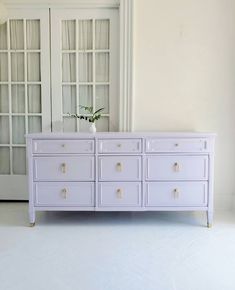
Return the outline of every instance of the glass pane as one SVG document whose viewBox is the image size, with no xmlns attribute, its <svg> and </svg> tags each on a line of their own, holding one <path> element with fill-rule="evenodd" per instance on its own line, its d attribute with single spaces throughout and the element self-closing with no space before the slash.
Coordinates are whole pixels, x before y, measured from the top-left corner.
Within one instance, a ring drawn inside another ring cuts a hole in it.
<svg viewBox="0 0 235 290">
<path fill-rule="evenodd" d="M 10 140 L 9 135 L 9 117 L 7 116 L 0 116 L 0 144 L 9 144 Z"/>
<path fill-rule="evenodd" d="M 64 20 L 66 21 L 62 21 L 62 49 L 65 50 L 75 50 L 76 48 L 76 43 L 75 26 L 75 20 Z"/>
<path fill-rule="evenodd" d="M 109 113 L 109 86 L 103 85 L 98 85 L 100 86 L 96 86 L 96 108 L 94 109 L 98 110 L 99 108 L 103 108 L 105 109 L 101 112 L 104 113 Z"/>
<path fill-rule="evenodd" d="M 107 117 L 101 117 L 96 123 L 96 127 L 98 132 L 108 132 L 109 130 L 109 118 Z"/>
<path fill-rule="evenodd" d="M 96 81 L 99 82 L 108 82 L 109 80 L 109 53 L 97 53 L 96 56 Z"/>
<path fill-rule="evenodd" d="M 76 127 L 77 119 L 75 118 L 64 117 L 63 120 L 63 131 L 66 132 L 76 132 Z"/>
<path fill-rule="evenodd" d="M 71 113 L 75 113 L 77 112 L 76 97 L 76 86 L 72 86 L 66 85 L 67 86 L 63 86 L 62 90 L 63 100 L 63 112 L 64 114 Z"/>
<path fill-rule="evenodd" d="M 13 116 L 12 119 L 12 139 L 14 144 L 25 144 L 25 136 L 24 138 L 25 130 L 25 117 L 23 116 Z"/>
<path fill-rule="evenodd" d="M 89 127 L 90 129 L 91 123 L 89 121 L 81 120 L 79 120 L 79 132 L 89 132 Z"/>
<path fill-rule="evenodd" d="M 41 77 L 40 59 L 40 53 L 28 53 L 27 60 L 27 77 L 28 81 L 40 81 Z"/>
<path fill-rule="evenodd" d="M 62 81 L 65 82 L 75 82 L 76 80 L 76 58 L 75 53 L 64 53 L 62 57 Z"/>
<path fill-rule="evenodd" d="M 28 112 L 31 113 L 41 113 L 41 86 L 39 85 L 28 85 Z"/>
<path fill-rule="evenodd" d="M 26 174 L 26 149 L 21 147 L 13 147 L 13 174 L 24 175 Z"/>
<path fill-rule="evenodd" d="M 79 50 L 92 49 L 92 40 L 93 36 L 92 29 L 92 20 L 79 20 L 78 23 L 78 48 Z"/>
<path fill-rule="evenodd" d="M 40 20 L 27 20 L 26 23 L 26 35 L 27 49 L 40 49 Z"/>
<path fill-rule="evenodd" d="M 12 85 L 12 112 L 15 113 L 24 113 L 25 111 L 25 89 L 24 85 Z"/>
<path fill-rule="evenodd" d="M 10 20 L 10 45 L 11 49 L 17 50 L 22 49 L 24 49 L 24 41 L 23 24 L 23 20 Z"/>
<path fill-rule="evenodd" d="M 82 82 L 92 82 L 93 79 L 92 74 L 93 74 L 92 67 L 92 54 L 90 53 L 80 53 L 79 56 L 78 68 L 79 74 L 79 81 Z"/>
<path fill-rule="evenodd" d="M 6 23 L 1 25 L 0 26 L 0 50 L 8 49 L 7 48 L 7 25 Z"/>
<path fill-rule="evenodd" d="M 10 149 L 7 147 L 0 147 L 0 175 L 3 174 L 10 174 Z"/>
<path fill-rule="evenodd" d="M 96 43 L 95 48 L 98 49 L 109 49 L 109 36 L 110 34 L 109 29 L 110 25 L 109 20 L 96 20 L 95 27 L 95 35 Z"/>
<path fill-rule="evenodd" d="M 0 53 L 0 81 L 8 81 L 8 57 L 7 53 Z"/>
<path fill-rule="evenodd" d="M 37 133 L 42 131 L 42 126 L 41 117 L 39 116 L 29 116 L 28 121 L 28 132 L 31 133 Z"/>
<path fill-rule="evenodd" d="M 79 87 L 79 105 L 91 107 L 93 102 L 93 97 L 92 99 L 93 93 L 93 87 L 89 85 L 90 86 L 88 86 L 83 85 Z M 83 109 L 79 108 L 79 113 L 82 114 L 87 114 L 88 112 Z"/>
<path fill-rule="evenodd" d="M 12 81 L 24 81 L 24 54 L 22 53 L 12 53 L 11 56 L 11 73 Z"/>
<path fill-rule="evenodd" d="M 0 85 L 0 113 L 8 113 L 9 111 L 9 105 L 8 90 L 8 86 L 6 85 Z"/>
</svg>

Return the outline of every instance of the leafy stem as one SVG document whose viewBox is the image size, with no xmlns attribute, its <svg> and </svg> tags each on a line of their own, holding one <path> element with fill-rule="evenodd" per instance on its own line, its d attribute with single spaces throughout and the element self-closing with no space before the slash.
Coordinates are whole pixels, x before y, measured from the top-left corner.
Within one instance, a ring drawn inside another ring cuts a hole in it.
<svg viewBox="0 0 235 290">
<path fill-rule="evenodd" d="M 83 109 L 88 112 L 88 113 L 92 115 L 91 116 L 81 115 L 76 114 L 78 113 L 73 114 L 69 113 L 67 114 L 71 117 L 76 118 L 83 120 L 89 121 L 90 123 L 94 123 L 95 121 L 100 119 L 101 117 L 101 113 L 104 109 L 105 108 L 101 108 L 97 110 L 94 112 L 93 113 L 93 108 L 92 106 L 90 107 L 80 105 L 79 107 L 82 109 Z"/>
</svg>

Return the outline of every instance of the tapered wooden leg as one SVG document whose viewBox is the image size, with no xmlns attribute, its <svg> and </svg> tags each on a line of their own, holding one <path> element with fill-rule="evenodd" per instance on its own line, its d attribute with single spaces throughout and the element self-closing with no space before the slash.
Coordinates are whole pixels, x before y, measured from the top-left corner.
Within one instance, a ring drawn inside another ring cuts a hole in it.
<svg viewBox="0 0 235 290">
<path fill-rule="evenodd" d="M 213 217 L 213 212 L 209 211 L 207 211 L 207 227 L 210 228 L 212 227 Z"/>
<path fill-rule="evenodd" d="M 29 211 L 29 215 L 30 227 L 34 227 L 35 225 L 36 214 L 34 209 L 32 207 Z"/>
</svg>

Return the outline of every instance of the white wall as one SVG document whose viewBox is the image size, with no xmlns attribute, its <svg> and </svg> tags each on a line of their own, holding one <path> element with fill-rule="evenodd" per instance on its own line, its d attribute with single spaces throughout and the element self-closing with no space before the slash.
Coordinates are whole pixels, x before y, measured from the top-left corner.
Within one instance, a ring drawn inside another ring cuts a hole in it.
<svg viewBox="0 0 235 290">
<path fill-rule="evenodd" d="M 234 199 L 235 187 L 235 0 L 135 0 L 135 87 L 135 101 L 134 130 L 189 130 L 217 132 L 215 170 L 215 194 L 216 208 L 230 207 Z"/>
<path fill-rule="evenodd" d="M 134 88 L 135 92 L 134 129 L 138 131 L 145 130 L 192 130 L 217 132 L 216 150 L 215 191 L 216 208 L 230 208 L 235 198 L 235 172 L 234 168 L 235 162 L 235 100 L 235 0 L 135 0 L 135 27 L 134 44 L 135 78 Z M 6 3 L 73 3 L 79 0 L 50 0 L 5 0 Z M 109 0 L 116 4 L 119 0 Z"/>
</svg>

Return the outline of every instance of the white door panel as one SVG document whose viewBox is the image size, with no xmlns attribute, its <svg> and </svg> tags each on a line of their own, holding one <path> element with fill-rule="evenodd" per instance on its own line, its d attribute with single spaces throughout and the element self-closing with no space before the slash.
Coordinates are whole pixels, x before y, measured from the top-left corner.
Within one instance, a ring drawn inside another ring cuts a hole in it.
<svg viewBox="0 0 235 290">
<path fill-rule="evenodd" d="M 53 131 L 62 131 L 66 132 L 83 131 L 87 131 L 89 125 L 87 121 L 74 119 L 68 117 L 68 113 L 73 113 L 82 114 L 86 113 L 79 105 L 93 107 L 94 111 L 104 106 L 102 118 L 96 122 L 98 131 L 118 131 L 119 98 L 118 85 L 118 65 L 119 61 L 118 52 L 119 43 L 118 22 L 118 10 L 116 9 L 57 9 L 51 9 L 52 64 L 52 125 Z"/>
<path fill-rule="evenodd" d="M 26 176 L 26 147 L 24 134 L 31 132 L 51 131 L 50 102 L 50 77 L 49 73 L 50 69 L 49 34 L 49 13 L 48 9 L 9 9 L 9 19 L 6 24 L 0 26 L 0 132 L 0 199 L 28 199 Z"/>
</svg>

